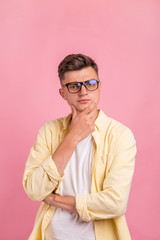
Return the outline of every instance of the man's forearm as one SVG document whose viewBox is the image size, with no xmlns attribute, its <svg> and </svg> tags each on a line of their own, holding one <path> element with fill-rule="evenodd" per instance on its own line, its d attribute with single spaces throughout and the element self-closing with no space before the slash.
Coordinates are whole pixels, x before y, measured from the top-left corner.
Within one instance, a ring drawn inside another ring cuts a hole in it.
<svg viewBox="0 0 160 240">
<path fill-rule="evenodd" d="M 51 194 L 43 200 L 46 204 L 56 207 L 56 208 L 60 208 L 67 211 L 71 212 L 78 213 L 76 209 L 76 205 L 75 198 L 74 196 L 60 196 L 55 194 Z"/>
<path fill-rule="evenodd" d="M 78 142 L 74 140 L 71 133 L 68 133 L 53 155 L 52 154 L 52 158 L 57 168 L 60 175 L 62 176 L 65 168 L 71 156 L 75 149 Z"/>
</svg>

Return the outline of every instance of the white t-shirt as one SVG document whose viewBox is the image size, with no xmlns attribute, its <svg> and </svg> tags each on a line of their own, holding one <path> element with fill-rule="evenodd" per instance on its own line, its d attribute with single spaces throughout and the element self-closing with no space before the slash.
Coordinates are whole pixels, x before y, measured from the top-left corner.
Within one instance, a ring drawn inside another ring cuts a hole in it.
<svg viewBox="0 0 160 240">
<path fill-rule="evenodd" d="M 91 183 L 91 158 L 93 147 L 93 143 L 91 133 L 88 137 L 79 142 L 68 163 L 65 169 L 65 175 L 63 180 L 60 185 L 61 195 L 70 195 L 74 196 L 79 195 L 85 195 L 90 193 Z M 73 213 L 57 208 L 53 217 L 48 227 L 47 228 L 45 236 L 45 240 L 95 240 L 95 235 L 93 222 L 86 222 L 80 219 L 79 214 Z"/>
</svg>

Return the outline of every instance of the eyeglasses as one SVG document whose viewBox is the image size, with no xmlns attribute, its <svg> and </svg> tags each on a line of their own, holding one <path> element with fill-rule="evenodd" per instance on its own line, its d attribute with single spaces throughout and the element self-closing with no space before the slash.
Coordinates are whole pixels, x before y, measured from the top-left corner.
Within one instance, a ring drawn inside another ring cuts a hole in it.
<svg viewBox="0 0 160 240">
<path fill-rule="evenodd" d="M 66 86 L 68 90 L 71 94 L 73 94 L 77 93 L 81 91 L 82 85 L 86 87 L 85 88 L 89 91 L 96 91 L 94 90 L 98 89 L 99 85 L 99 80 L 93 79 L 88 80 L 83 82 L 73 82 L 67 83 L 64 85 L 62 85 L 62 87 Z"/>
</svg>

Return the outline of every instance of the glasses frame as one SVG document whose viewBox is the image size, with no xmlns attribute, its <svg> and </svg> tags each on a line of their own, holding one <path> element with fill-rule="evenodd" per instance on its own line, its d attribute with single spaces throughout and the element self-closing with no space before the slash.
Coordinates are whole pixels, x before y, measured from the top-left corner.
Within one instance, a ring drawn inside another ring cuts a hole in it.
<svg viewBox="0 0 160 240">
<path fill-rule="evenodd" d="M 67 83 L 61 86 L 64 87 L 66 86 L 68 90 L 69 93 L 74 94 L 75 94 L 81 91 L 82 85 L 89 91 L 94 91 L 98 89 L 100 80 L 98 79 L 92 79 L 88 80 L 81 82 L 73 82 Z M 97 88 L 93 90 L 89 90 L 86 85 L 86 82 L 91 81 L 89 80 L 96 80 L 97 84 Z M 79 83 L 81 85 L 79 90 L 76 92 L 70 92 L 69 87 L 70 84 L 74 84 L 77 83 L 75 84 Z"/>
</svg>

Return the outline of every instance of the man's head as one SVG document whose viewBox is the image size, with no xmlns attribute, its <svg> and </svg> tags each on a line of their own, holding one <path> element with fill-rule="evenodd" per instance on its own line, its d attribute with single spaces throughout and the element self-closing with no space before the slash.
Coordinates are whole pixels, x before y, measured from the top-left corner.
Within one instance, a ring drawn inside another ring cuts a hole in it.
<svg viewBox="0 0 160 240">
<path fill-rule="evenodd" d="M 87 56 L 82 54 L 71 54 L 67 56 L 61 61 L 61 62 L 58 67 L 58 73 L 61 83 L 62 87 L 59 91 L 62 97 L 67 101 L 70 106 L 73 105 L 77 110 L 79 112 L 83 111 L 91 102 L 91 101 L 95 101 L 97 104 L 99 100 L 100 88 L 100 83 L 98 77 L 98 67 L 94 60 Z"/>
</svg>

